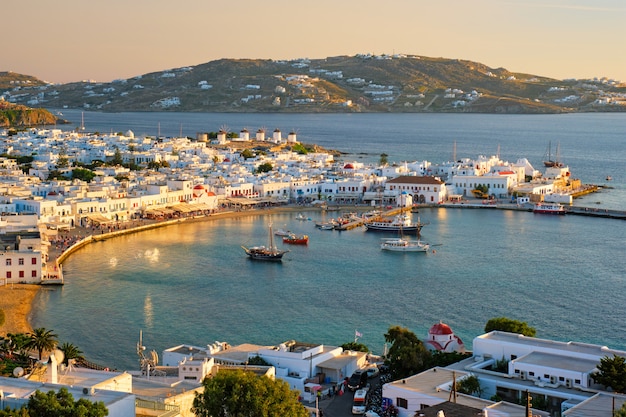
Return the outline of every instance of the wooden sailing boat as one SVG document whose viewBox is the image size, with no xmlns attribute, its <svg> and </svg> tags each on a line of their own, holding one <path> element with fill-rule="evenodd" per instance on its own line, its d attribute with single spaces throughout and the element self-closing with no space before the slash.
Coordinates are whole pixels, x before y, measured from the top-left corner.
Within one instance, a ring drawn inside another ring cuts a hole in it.
<svg viewBox="0 0 626 417">
<path fill-rule="evenodd" d="M 241 246 L 249 257 L 254 260 L 273 261 L 281 261 L 284 254 L 290 251 L 288 250 L 282 250 L 277 248 L 274 242 L 274 236 L 272 230 L 272 224 L 270 221 L 269 226 L 269 242 L 268 246 L 255 246 L 251 247 Z"/>
<path fill-rule="evenodd" d="M 546 152 L 546 156 L 543 162 L 545 167 L 561 167 L 563 166 L 562 162 L 559 161 L 559 152 L 560 144 L 557 144 L 555 157 L 556 158 L 552 159 L 551 148 L 551 143 L 550 141 Z"/>
</svg>

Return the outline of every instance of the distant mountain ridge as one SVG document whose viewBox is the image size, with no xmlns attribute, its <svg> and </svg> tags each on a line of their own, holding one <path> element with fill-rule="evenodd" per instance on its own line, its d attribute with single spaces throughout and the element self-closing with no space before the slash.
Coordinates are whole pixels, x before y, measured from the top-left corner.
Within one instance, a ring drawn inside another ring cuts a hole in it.
<svg viewBox="0 0 626 417">
<path fill-rule="evenodd" d="M 626 87 L 608 79 L 580 80 L 559 80 L 535 75 L 511 72 L 503 68 L 492 68 L 480 63 L 463 60 L 400 55 L 387 56 L 357 55 L 331 57 L 323 59 L 274 60 L 222 59 L 194 66 L 155 72 L 108 83 L 80 82 L 52 85 L 28 76 L 12 73 L 0 73 L 0 91 L 5 100 L 34 107 L 63 108 L 110 111 L 265 112 L 466 112 L 489 113 L 549 113 L 595 111 L 626 111 Z"/>
</svg>

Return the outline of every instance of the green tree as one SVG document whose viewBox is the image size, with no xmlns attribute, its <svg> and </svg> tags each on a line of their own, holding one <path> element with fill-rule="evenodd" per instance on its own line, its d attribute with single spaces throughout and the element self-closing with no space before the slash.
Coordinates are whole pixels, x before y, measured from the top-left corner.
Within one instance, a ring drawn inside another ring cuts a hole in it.
<svg viewBox="0 0 626 417">
<path fill-rule="evenodd" d="M 273 167 L 273 166 L 271 163 L 267 162 L 258 166 L 257 170 L 255 171 L 258 173 L 263 173 L 267 172 L 272 171 Z"/>
<path fill-rule="evenodd" d="M 436 351 L 431 353 L 430 360 L 428 364 L 427 368 L 440 367 L 445 367 L 458 362 L 462 360 L 466 359 L 472 355 L 470 353 L 448 352 Z"/>
<path fill-rule="evenodd" d="M 111 160 L 111 165 L 115 165 L 114 166 L 123 164 L 123 159 L 122 154 L 119 148 L 116 147 L 115 149 L 113 158 Z"/>
<path fill-rule="evenodd" d="M 67 148 L 68 147 L 64 146 L 59 150 L 56 166 L 58 168 L 65 168 L 69 166 L 69 160 L 67 154 Z"/>
<path fill-rule="evenodd" d="M 380 154 L 379 165 L 383 166 L 388 164 L 388 155 L 385 153 Z"/>
<path fill-rule="evenodd" d="M 592 379 L 596 382 L 606 387 L 610 387 L 613 391 L 620 393 L 626 393 L 626 359 L 621 356 L 614 355 L 612 358 L 606 356 L 600 360 L 600 363 L 597 367 L 598 371 L 592 374 Z"/>
<path fill-rule="evenodd" d="M 92 181 L 95 176 L 96 176 L 94 172 L 88 169 L 80 168 L 76 168 L 72 170 L 72 178 L 78 179 L 84 181 L 88 183 Z"/>
<path fill-rule="evenodd" d="M 537 331 L 532 327 L 528 326 L 526 322 L 515 320 L 504 317 L 497 318 L 492 318 L 486 323 L 484 331 L 488 333 L 495 330 L 521 334 L 525 336 L 531 337 L 535 337 Z"/>
<path fill-rule="evenodd" d="M 47 180 L 53 180 L 57 179 L 62 180 L 67 180 L 67 178 L 61 171 L 54 169 L 56 170 L 51 170 L 48 175 Z"/>
<path fill-rule="evenodd" d="M 258 416 L 269 417 L 280 417 L 284 416 L 301 417 L 308 417 L 308 413 L 304 407 L 298 400 L 298 393 L 291 390 L 288 384 L 281 380 L 273 380 L 264 376 L 258 376 L 254 373 L 241 370 L 220 371 L 216 376 L 203 380 L 204 391 L 196 394 L 191 411 L 198 417 L 254 417 Z"/>
<path fill-rule="evenodd" d="M 57 345 L 57 335 L 50 330 L 43 328 L 35 328 L 32 333 L 29 333 L 30 342 L 28 343 L 28 347 L 32 348 L 37 350 L 39 360 L 43 359 L 42 358 L 42 353 L 45 351 L 52 351 Z"/>
<path fill-rule="evenodd" d="M 78 360 L 84 359 L 83 353 L 78 347 L 71 343 L 65 342 L 59 346 L 59 350 L 61 350 L 64 354 L 64 358 L 63 362 L 65 365 L 69 365 L 69 360 L 74 359 L 80 359 Z"/>
<path fill-rule="evenodd" d="M 102 401 L 92 402 L 82 398 L 75 402 L 73 397 L 65 387 L 61 387 L 58 392 L 52 391 L 45 393 L 38 390 L 30 397 L 26 407 L 30 416 L 61 417 L 104 417 L 108 415 L 108 410 Z"/>
<path fill-rule="evenodd" d="M 614 417 L 626 417 L 626 403 L 623 403 L 620 409 L 614 411 L 613 416 Z"/>
<path fill-rule="evenodd" d="M 240 152 L 240 155 L 246 160 L 254 157 L 255 155 L 253 151 L 247 148 Z"/>
<path fill-rule="evenodd" d="M 150 161 L 149 163 L 148 161 L 147 168 L 149 169 L 158 171 L 161 166 L 159 162 L 155 161 Z"/>
<path fill-rule="evenodd" d="M 400 379 L 408 376 L 413 375 L 426 369 L 430 360 L 430 353 L 414 333 L 405 328 L 398 326 L 391 326 L 385 336 L 386 342 L 391 343 L 387 357 L 386 362 L 393 378 Z"/>
<path fill-rule="evenodd" d="M 291 149 L 292 151 L 302 155 L 304 155 L 308 154 L 309 150 L 302 144 L 300 143 L 296 143 L 298 144 L 294 144 Z"/>
<path fill-rule="evenodd" d="M 354 342 L 347 342 L 349 343 L 345 343 L 340 346 L 343 350 L 349 350 L 359 352 L 369 352 L 369 348 L 365 345 L 360 343 Z"/>
<path fill-rule="evenodd" d="M 473 395 L 475 394 L 479 396 L 482 392 L 482 390 L 478 377 L 474 375 L 471 375 L 464 378 L 457 382 L 456 387 L 458 392 L 469 395 Z"/>
<path fill-rule="evenodd" d="M 15 353 L 21 354 L 25 354 L 28 348 L 30 342 L 30 338 L 28 334 L 24 333 L 8 333 L 2 342 L 2 349 L 7 355 L 11 356 Z"/>
</svg>

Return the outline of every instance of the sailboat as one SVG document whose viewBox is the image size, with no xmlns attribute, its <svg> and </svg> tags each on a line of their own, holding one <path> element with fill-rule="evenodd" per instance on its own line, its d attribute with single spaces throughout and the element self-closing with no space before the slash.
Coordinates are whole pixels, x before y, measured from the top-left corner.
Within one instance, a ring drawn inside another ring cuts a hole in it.
<svg viewBox="0 0 626 417">
<path fill-rule="evenodd" d="M 548 149 L 547 147 L 545 160 L 543 162 L 545 167 L 561 167 L 563 166 L 562 162 L 559 161 L 559 150 L 560 146 L 558 143 L 557 145 L 555 157 L 556 158 L 552 159 L 551 148 L 551 142 L 549 142 Z"/>
<path fill-rule="evenodd" d="M 269 226 L 269 242 L 268 246 L 259 246 L 247 247 L 243 245 L 241 247 L 250 258 L 255 260 L 272 261 L 281 261 L 284 254 L 290 251 L 288 250 L 282 250 L 277 248 L 274 242 L 274 235 L 272 231 L 272 224 L 270 221 Z"/>
</svg>

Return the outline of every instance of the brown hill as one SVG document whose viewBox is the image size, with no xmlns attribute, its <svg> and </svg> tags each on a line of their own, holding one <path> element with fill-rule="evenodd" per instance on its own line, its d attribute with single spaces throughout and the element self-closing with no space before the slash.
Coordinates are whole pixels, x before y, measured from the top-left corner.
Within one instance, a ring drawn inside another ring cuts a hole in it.
<svg viewBox="0 0 626 417">
<path fill-rule="evenodd" d="M 472 112 L 495 113 L 548 113 L 582 111 L 624 111 L 625 105 L 607 106 L 604 94 L 625 95 L 626 88 L 603 80 L 559 80 L 528 74 L 511 72 L 503 68 L 491 68 L 480 63 L 463 60 L 400 55 L 386 56 L 357 55 L 331 57 L 323 59 L 274 60 L 222 59 L 194 66 L 155 72 L 108 83 L 78 82 L 61 85 L 42 85 L 30 79 L 23 79 L 17 84 L 13 72 L 13 88 L 5 93 L 13 102 L 51 108 L 78 108 L 88 110 L 119 111 L 269 112 Z M 0 72 L 0 85 L 5 85 Z"/>
</svg>

